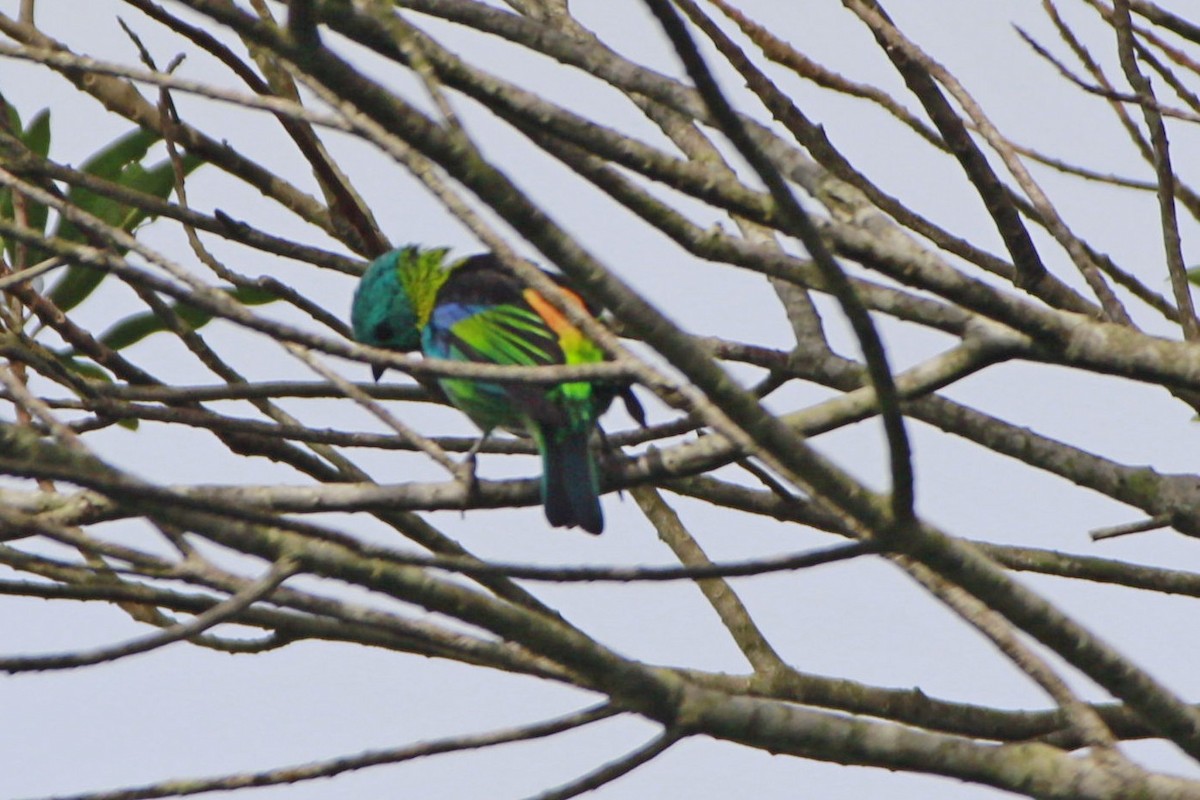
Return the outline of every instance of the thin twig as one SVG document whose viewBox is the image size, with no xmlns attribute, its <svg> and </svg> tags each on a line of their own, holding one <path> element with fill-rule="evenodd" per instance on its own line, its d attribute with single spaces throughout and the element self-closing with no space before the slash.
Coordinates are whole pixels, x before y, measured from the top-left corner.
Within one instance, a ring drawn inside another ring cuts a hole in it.
<svg viewBox="0 0 1200 800">
<path fill-rule="evenodd" d="M 682 738 L 681 734 L 675 731 L 667 730 L 649 742 L 633 751 L 567 784 L 530 797 L 529 800 L 566 800 L 597 789 L 625 775 L 661 754 Z"/>
<path fill-rule="evenodd" d="M 1127 78 L 1136 91 L 1150 135 L 1154 156 L 1154 166 L 1159 185 L 1158 193 L 1161 231 L 1169 276 L 1177 306 L 1185 339 L 1192 341 L 1200 340 L 1200 322 L 1197 318 L 1186 267 L 1183 260 L 1181 239 L 1175 206 L 1176 182 L 1165 125 L 1161 114 L 1155 106 L 1155 95 L 1151 83 L 1141 72 L 1134 52 L 1132 27 L 1127 0 L 1115 0 L 1113 8 L 1120 61 Z"/>
<path fill-rule="evenodd" d="M 16 284 L 32 280 L 52 270 L 64 265 L 65 261 L 59 257 L 50 257 L 39 263 L 13 273 L 0 277 L 0 292 Z"/>
<path fill-rule="evenodd" d="M 1132 534 L 1156 530 L 1169 526 L 1173 516 L 1169 514 L 1161 514 L 1141 521 L 1095 529 L 1088 534 L 1093 541 L 1100 541 Z"/>
<path fill-rule="evenodd" d="M 274 564 L 263 577 L 236 594 L 186 622 L 174 625 L 144 637 L 123 644 L 87 651 L 41 656 L 0 658 L 0 672 L 12 673 L 70 669 L 104 663 L 153 650 L 175 642 L 192 638 L 237 615 L 253 604 L 266 597 L 279 585 L 298 571 L 298 566 L 290 561 L 284 560 Z"/>
<path fill-rule="evenodd" d="M 354 770 L 418 759 L 434 755 L 478 749 L 508 743 L 543 738 L 587 725 L 620 714 L 620 710 L 608 704 L 602 704 L 580 712 L 525 726 L 497 730 L 489 733 L 444 738 L 402 747 L 378 750 L 290 767 L 252 773 L 245 773 L 216 777 L 171 781 L 117 790 L 46 798 L 40 800 L 144 800 L 285 784 L 330 777 Z"/>
<path fill-rule="evenodd" d="M 957 118 L 932 81 L 942 85 L 971 119 L 979 132 L 1002 160 L 1011 175 L 1030 200 L 1050 232 L 1068 254 L 1102 305 L 1109 319 L 1125 324 L 1131 324 L 1126 310 L 1107 284 L 1087 249 L 1066 224 L 1041 188 L 978 104 L 957 79 L 893 25 L 874 0 L 844 0 L 844 4 L 865 22 L 906 79 L 928 89 L 917 93 L 924 103 L 938 102 L 944 111 L 937 119 Z M 982 154 L 972 162 L 990 174 L 991 170 L 982 163 Z M 977 152 L 972 144 L 970 152 Z"/>
<path fill-rule="evenodd" d="M 460 466 L 434 441 L 424 436 L 392 415 L 370 396 L 358 389 L 355 385 L 321 363 L 309 350 L 291 342 L 286 342 L 282 344 L 286 350 L 356 403 L 364 408 L 408 442 L 416 449 L 424 453 L 454 476 L 461 475 Z"/>
<path fill-rule="evenodd" d="M 782 666 L 783 660 L 755 622 L 749 611 L 726 581 L 719 578 L 697 580 L 697 586 L 713 608 L 750 665 L 758 672 L 770 672 Z M 659 539 L 667 545 L 688 569 L 709 568 L 714 566 L 697 541 L 682 523 L 677 514 L 662 498 L 657 489 L 649 486 L 639 486 L 630 490 L 639 507 L 658 532 Z"/>
<path fill-rule="evenodd" d="M 720 121 L 722 131 L 731 138 L 738 150 L 751 164 L 800 236 L 806 249 L 820 269 L 847 317 L 863 351 L 869 374 L 877 393 L 889 449 L 892 481 L 891 510 L 894 524 L 901 528 L 913 520 L 914 488 L 910 448 L 885 350 L 876 328 L 844 272 L 834 259 L 808 214 L 797 200 L 779 171 L 749 135 L 740 118 L 729 104 L 688 32 L 677 15 L 669 0 L 644 0 L 659 20 L 713 115 Z"/>
<path fill-rule="evenodd" d="M 1124 761 L 1124 757 L 1115 748 L 1115 738 L 1096 711 L 1084 702 L 1052 668 L 1048 663 L 1019 638 L 1009 621 L 960 588 L 948 582 L 922 565 L 901 559 L 900 564 L 916 581 L 969 624 L 989 639 L 1011 661 L 1042 688 L 1061 708 L 1073 735 L 1086 746 L 1102 748 L 1109 759 Z"/>
</svg>

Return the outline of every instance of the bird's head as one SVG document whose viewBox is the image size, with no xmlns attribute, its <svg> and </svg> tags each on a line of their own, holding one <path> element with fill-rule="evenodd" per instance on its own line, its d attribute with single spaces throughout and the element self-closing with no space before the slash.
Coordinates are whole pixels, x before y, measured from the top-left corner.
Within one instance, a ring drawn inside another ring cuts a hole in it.
<svg viewBox="0 0 1200 800">
<path fill-rule="evenodd" d="M 445 259 L 449 249 L 443 248 L 423 249 L 415 245 L 408 245 L 388 252 L 374 260 L 364 273 L 353 297 L 351 319 L 354 338 L 363 344 L 405 352 L 418 351 L 421 343 L 421 331 L 428 322 L 439 289 L 449 274 Z M 375 368 L 376 380 L 383 369 Z"/>
</svg>

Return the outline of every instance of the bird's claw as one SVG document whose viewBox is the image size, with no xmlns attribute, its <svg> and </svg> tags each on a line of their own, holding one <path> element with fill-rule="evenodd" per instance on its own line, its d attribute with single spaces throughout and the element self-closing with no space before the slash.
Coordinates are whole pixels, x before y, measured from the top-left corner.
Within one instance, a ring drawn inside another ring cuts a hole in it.
<svg viewBox="0 0 1200 800">
<path fill-rule="evenodd" d="M 464 514 L 478 499 L 479 489 L 477 474 L 477 455 L 487 440 L 489 434 L 485 433 L 467 452 L 459 466 L 457 478 L 464 484 L 463 502 L 461 510 Z"/>
<path fill-rule="evenodd" d="M 598 423 L 596 428 L 600 442 L 596 464 L 603 475 L 612 472 L 617 472 L 626 464 L 630 463 L 631 459 L 627 456 L 619 445 L 612 444 L 603 428 Z M 618 497 L 624 500 L 624 491 L 619 486 L 616 491 Z"/>
<path fill-rule="evenodd" d="M 475 453 L 471 451 L 460 464 L 457 471 L 457 479 L 464 485 L 462 504 L 460 511 L 464 514 L 474 503 L 478 496 L 477 461 Z"/>
</svg>

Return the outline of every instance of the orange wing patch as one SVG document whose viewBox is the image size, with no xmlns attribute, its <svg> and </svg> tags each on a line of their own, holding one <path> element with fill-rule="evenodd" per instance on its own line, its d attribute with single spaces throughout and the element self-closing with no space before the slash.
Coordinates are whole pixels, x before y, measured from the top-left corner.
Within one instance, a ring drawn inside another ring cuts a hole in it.
<svg viewBox="0 0 1200 800">
<path fill-rule="evenodd" d="M 581 336 L 581 332 L 560 310 L 556 308 L 538 292 L 531 288 L 526 288 L 523 292 L 523 297 L 529 305 L 546 323 L 549 328 L 562 339 L 574 336 Z M 567 289 L 560 287 L 563 292 L 582 308 L 586 308 L 582 299 L 575 293 Z"/>
</svg>

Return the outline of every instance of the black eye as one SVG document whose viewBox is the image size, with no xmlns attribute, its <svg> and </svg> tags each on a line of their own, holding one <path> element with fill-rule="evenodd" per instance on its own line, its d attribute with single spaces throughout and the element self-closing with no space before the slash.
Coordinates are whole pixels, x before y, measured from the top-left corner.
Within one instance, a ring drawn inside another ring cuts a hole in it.
<svg viewBox="0 0 1200 800">
<path fill-rule="evenodd" d="M 382 322 L 373 329 L 373 334 L 376 341 L 384 342 L 390 340 L 393 335 L 393 330 L 391 326 L 388 322 Z"/>
</svg>

